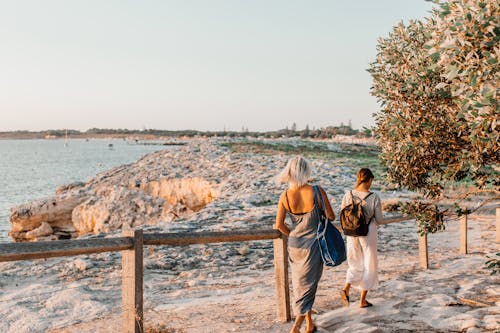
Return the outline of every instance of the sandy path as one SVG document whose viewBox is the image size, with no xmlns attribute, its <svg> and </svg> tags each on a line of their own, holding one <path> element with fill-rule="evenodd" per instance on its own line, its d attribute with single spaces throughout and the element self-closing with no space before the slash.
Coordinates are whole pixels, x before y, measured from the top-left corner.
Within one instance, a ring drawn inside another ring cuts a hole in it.
<svg viewBox="0 0 500 333">
<path fill-rule="evenodd" d="M 417 262 L 416 227 L 412 221 L 380 227 L 379 232 L 380 288 L 369 294 L 369 299 L 376 305 L 369 309 L 357 308 L 358 295 L 352 294 L 354 301 L 349 308 L 342 307 L 337 294 L 343 284 L 346 265 L 326 269 L 321 282 L 314 310 L 320 332 L 497 332 L 500 328 L 500 276 L 491 276 L 484 269 L 485 255 L 498 251 L 499 245 L 494 242 L 494 215 L 471 216 L 469 231 L 470 255 L 464 256 L 458 255 L 458 229 L 456 223 L 450 222 L 445 232 L 429 236 L 430 260 L 431 269 L 424 271 L 418 268 Z M 276 323 L 272 262 L 264 263 L 265 269 L 238 269 L 230 273 L 231 267 L 223 265 L 217 269 L 226 273 L 219 277 L 193 278 L 188 272 L 177 278 L 178 285 L 184 287 L 175 289 L 165 286 L 165 275 L 160 272 L 148 274 L 145 293 L 145 315 L 147 328 L 161 323 L 169 328 L 169 332 L 287 332 L 292 324 Z M 119 309 L 114 309 L 114 314 L 99 317 L 87 322 L 53 330 L 49 332 L 120 332 Z M 476 301 L 477 305 L 471 305 L 467 300 Z"/>
</svg>

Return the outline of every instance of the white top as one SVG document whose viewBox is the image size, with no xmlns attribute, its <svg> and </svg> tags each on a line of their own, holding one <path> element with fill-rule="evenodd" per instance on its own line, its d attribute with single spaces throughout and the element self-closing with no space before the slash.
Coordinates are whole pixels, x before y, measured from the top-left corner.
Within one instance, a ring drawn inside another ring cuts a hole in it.
<svg viewBox="0 0 500 333">
<path fill-rule="evenodd" d="M 383 217 L 382 215 L 381 200 L 377 193 L 372 192 L 372 194 L 365 201 L 364 199 L 368 196 L 369 192 L 363 192 L 356 190 L 352 190 L 352 195 L 364 201 L 363 205 L 363 209 L 365 214 L 368 218 L 374 217 L 377 225 L 383 224 Z M 341 210 L 346 206 L 352 203 L 350 191 L 346 191 L 346 192 L 343 198 L 341 206 Z"/>
</svg>

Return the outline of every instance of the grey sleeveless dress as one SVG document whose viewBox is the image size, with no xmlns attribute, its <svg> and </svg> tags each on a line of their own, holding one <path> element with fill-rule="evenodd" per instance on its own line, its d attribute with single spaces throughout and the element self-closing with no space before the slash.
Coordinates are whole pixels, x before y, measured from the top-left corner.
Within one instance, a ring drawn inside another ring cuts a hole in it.
<svg viewBox="0 0 500 333">
<path fill-rule="evenodd" d="M 320 213 L 316 200 L 314 206 L 311 211 L 303 214 L 294 214 L 290 209 L 287 197 L 287 214 L 290 218 L 291 222 L 286 224 L 290 230 L 288 241 L 288 248 L 290 261 L 293 291 L 294 297 L 293 308 L 295 315 L 304 315 L 311 310 L 314 303 L 319 280 L 320 280 L 323 270 L 323 264 L 316 235 Z"/>
</svg>

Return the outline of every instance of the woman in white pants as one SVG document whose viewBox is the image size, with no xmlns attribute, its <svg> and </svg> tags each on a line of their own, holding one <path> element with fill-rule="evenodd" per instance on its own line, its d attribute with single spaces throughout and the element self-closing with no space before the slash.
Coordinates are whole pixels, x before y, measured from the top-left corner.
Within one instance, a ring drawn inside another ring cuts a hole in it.
<svg viewBox="0 0 500 333">
<path fill-rule="evenodd" d="M 378 286 L 378 270 L 377 247 L 377 225 L 382 224 L 383 222 L 380 197 L 376 194 L 369 191 L 374 177 L 371 171 L 366 168 L 358 170 L 356 185 L 355 189 L 345 194 L 342 203 L 341 209 L 350 204 L 353 200 L 353 196 L 363 201 L 363 211 L 366 218 L 370 221 L 367 236 L 346 236 L 347 242 L 347 255 L 348 267 L 345 287 L 340 291 L 340 295 L 345 305 L 349 305 L 349 294 L 351 286 L 361 290 L 360 305 L 361 309 L 373 305 L 366 300 L 367 292 L 374 289 Z"/>
</svg>

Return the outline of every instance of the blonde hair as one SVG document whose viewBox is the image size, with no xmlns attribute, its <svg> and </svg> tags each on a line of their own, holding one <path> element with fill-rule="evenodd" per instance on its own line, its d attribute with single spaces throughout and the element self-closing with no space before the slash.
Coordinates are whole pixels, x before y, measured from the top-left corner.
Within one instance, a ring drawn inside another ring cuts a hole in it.
<svg viewBox="0 0 500 333">
<path fill-rule="evenodd" d="M 295 156 L 289 160 L 286 166 L 282 172 L 278 176 L 277 180 L 281 183 L 288 183 L 292 187 L 299 187 L 306 184 L 311 174 L 311 170 L 310 163 L 306 159 L 301 156 Z"/>
<path fill-rule="evenodd" d="M 370 169 L 366 168 L 361 168 L 358 172 L 357 174 L 356 187 L 363 183 L 367 183 L 369 180 L 374 178 L 374 176 Z"/>
</svg>

